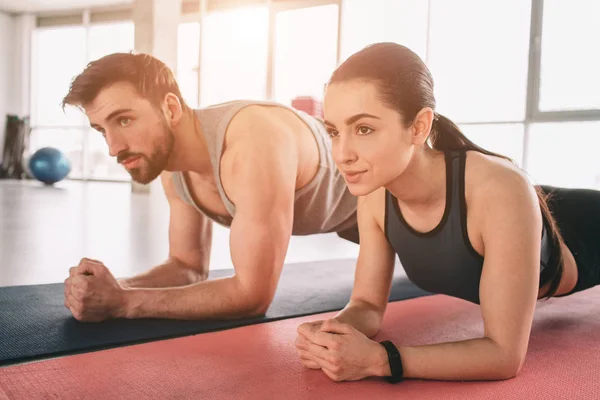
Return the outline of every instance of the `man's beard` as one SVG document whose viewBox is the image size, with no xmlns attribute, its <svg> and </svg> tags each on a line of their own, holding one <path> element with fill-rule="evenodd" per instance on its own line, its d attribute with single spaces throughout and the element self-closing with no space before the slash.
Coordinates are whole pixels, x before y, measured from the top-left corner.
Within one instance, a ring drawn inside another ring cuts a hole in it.
<svg viewBox="0 0 600 400">
<path fill-rule="evenodd" d="M 172 131 L 166 126 L 166 142 L 155 150 L 150 157 L 143 154 L 131 154 L 124 158 L 135 156 L 141 156 L 142 161 L 140 166 L 129 170 L 129 174 L 135 182 L 142 184 L 148 184 L 155 180 L 165 169 L 166 167 L 172 152 L 174 141 L 174 136 Z"/>
</svg>

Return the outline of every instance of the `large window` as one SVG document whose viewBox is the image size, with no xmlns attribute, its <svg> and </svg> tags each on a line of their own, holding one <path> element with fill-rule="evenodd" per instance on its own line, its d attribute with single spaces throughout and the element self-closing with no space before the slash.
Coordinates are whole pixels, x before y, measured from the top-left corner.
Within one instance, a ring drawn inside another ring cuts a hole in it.
<svg viewBox="0 0 600 400">
<path fill-rule="evenodd" d="M 596 50 L 600 33 L 600 3 L 594 0 L 575 0 L 567 2 L 556 0 L 534 0 L 532 42 L 536 44 L 531 53 L 529 104 L 527 123 L 528 127 L 526 166 L 534 180 L 540 183 L 567 187 L 600 188 L 600 163 L 596 154 L 600 141 L 600 55 Z"/>
<path fill-rule="evenodd" d="M 108 149 L 103 139 L 89 127 L 89 122 L 82 112 L 73 107 L 61 108 L 60 103 L 68 91 L 71 80 L 84 69 L 87 63 L 114 52 L 130 52 L 134 46 L 134 27 L 132 22 L 118 22 L 114 23 L 93 24 L 87 27 L 76 26 L 37 28 L 33 35 L 32 42 L 32 107 L 31 111 L 32 129 L 29 151 L 33 152 L 42 147 L 54 147 L 64 151 L 71 161 L 72 169 L 69 178 L 121 180 L 129 180 L 129 175 L 108 154 Z"/>
<path fill-rule="evenodd" d="M 338 24 L 338 5 L 325 5 L 315 7 L 296 9 L 277 12 L 275 26 L 275 45 L 273 75 L 274 89 L 274 99 L 281 103 L 289 105 L 295 97 L 308 96 L 321 100 L 326 82 L 336 66 L 337 60 Z"/>
<path fill-rule="evenodd" d="M 600 189 L 600 157 L 598 157 L 598 149 L 600 149 L 600 122 L 572 122 L 532 124 L 530 130 L 528 160 L 528 170 L 537 183 L 567 187 L 580 187 Z"/>
<path fill-rule="evenodd" d="M 394 42 L 399 43 L 409 48 L 419 55 L 425 61 L 427 57 L 427 34 L 428 2 L 424 0 L 342 0 L 341 46 L 341 60 L 345 60 L 349 56 L 370 44 L 380 42 Z"/>
<path fill-rule="evenodd" d="M 251 6 L 211 11 L 202 17 L 201 41 L 200 74 L 200 106 L 204 107 L 237 99 L 262 100 L 273 100 L 289 105 L 293 98 L 300 96 L 322 97 L 324 86 L 329 76 L 336 66 L 337 58 L 339 8 L 337 4 L 327 4 L 308 7 L 293 8 L 284 2 L 273 2 L 271 6 Z M 272 49 L 269 37 L 272 33 Z"/>
<path fill-rule="evenodd" d="M 545 0 L 543 4 L 543 14 L 541 48 L 540 91 L 539 107 L 541 111 L 577 110 L 600 109 L 600 2 L 596 0 Z"/>
<path fill-rule="evenodd" d="M 431 0 L 429 50 L 429 66 L 434 77 L 438 111 L 457 122 L 490 122 L 523 120 L 525 118 L 530 17 L 530 2 L 521 0 L 497 0 L 491 1 L 469 0 Z"/>
<path fill-rule="evenodd" d="M 64 113 L 60 104 L 69 87 L 71 79 L 83 69 L 87 61 L 86 56 L 86 33 L 84 27 L 70 27 L 46 28 L 36 30 L 32 38 L 32 94 L 31 98 L 32 128 L 30 143 L 30 152 L 34 152 L 38 149 L 44 147 L 55 147 L 64 152 L 69 158 L 72 164 L 71 178 L 80 178 L 84 177 L 83 147 L 85 118 L 82 113 L 72 108 L 67 108 Z"/>
<path fill-rule="evenodd" d="M 92 61 L 112 53 L 119 52 L 129 52 L 133 50 L 134 46 L 134 24 L 131 22 L 119 22 L 113 23 L 94 24 L 89 27 L 89 35 L 88 42 L 89 60 Z"/>
<path fill-rule="evenodd" d="M 488 149 L 511 157 L 538 181 L 562 183 L 571 178 L 568 185 L 596 186 L 596 166 L 592 161 L 574 160 L 558 172 L 555 152 L 562 148 L 564 160 L 578 152 L 570 143 L 595 143 L 600 111 L 600 53 L 595 50 L 600 32 L 600 3 L 595 0 L 489 0 L 319 0 L 301 1 L 273 0 L 269 2 L 209 2 L 208 11 L 197 20 L 187 15 L 179 25 L 177 78 L 186 102 L 193 107 L 203 107 L 236 99 L 273 100 L 289 105 L 296 96 L 309 96 L 321 100 L 325 83 L 338 64 L 355 52 L 372 43 L 387 41 L 403 44 L 417 53 L 427 64 L 433 74 L 438 111 L 457 123 L 473 141 Z M 75 110 L 61 111 L 59 104 L 71 78 L 91 60 L 113 51 L 127 51 L 133 47 L 133 27 L 131 22 L 37 29 L 34 37 L 32 114 L 34 147 L 54 143 L 69 153 L 75 166 L 72 176 L 129 179 L 107 154 L 106 145 L 96 135 L 89 135 L 86 118 Z"/>
<path fill-rule="evenodd" d="M 273 48 L 272 98 L 287 104 L 296 95 L 320 97 L 322 86 L 333 69 L 332 59 L 339 63 L 368 44 L 384 41 L 396 42 L 411 48 L 426 62 L 434 77 L 438 111 L 458 123 L 468 137 L 483 147 L 510 157 L 531 174 L 534 180 L 571 186 L 595 187 L 599 168 L 593 156 L 570 162 L 559 170 L 557 159 L 579 158 L 576 143 L 594 144 L 599 133 L 600 112 L 600 53 L 594 50 L 600 35 L 600 3 L 595 0 L 576 0 L 568 2 L 557 0 L 495 0 L 483 2 L 476 0 L 341 0 L 336 4 L 307 8 L 290 9 L 278 1 L 273 1 Z M 338 27 L 341 35 L 337 43 L 334 39 Z M 338 57 L 334 57 L 334 41 L 339 52 Z M 336 10 L 342 26 L 335 19 Z M 564 154 L 561 158 L 557 152 L 560 148 Z"/>
<path fill-rule="evenodd" d="M 269 11 L 267 6 L 239 8 L 231 10 L 211 12 L 203 18 L 201 67 L 200 92 L 201 105 L 206 106 L 238 99 L 266 99 Z"/>
<path fill-rule="evenodd" d="M 33 37 L 33 46 L 35 53 L 33 59 L 32 81 L 34 88 L 32 107 L 33 116 L 32 123 L 37 126 L 49 127 L 56 126 L 80 126 L 85 123 L 84 117 L 78 112 L 71 109 L 64 113 L 60 106 L 62 99 L 68 90 L 71 79 L 84 68 L 87 61 L 86 54 L 86 33 L 83 27 L 61 27 L 60 28 L 44 29 L 37 30 Z"/>
<path fill-rule="evenodd" d="M 524 124 L 520 123 L 516 124 L 475 124 L 464 125 L 460 127 L 464 134 L 473 142 L 486 150 L 500 154 L 509 157 L 520 166 L 523 166 L 523 152 L 524 130 Z"/>
<path fill-rule="evenodd" d="M 90 62 L 112 53 L 119 52 L 128 52 L 133 50 L 134 46 L 134 24 L 131 22 L 120 22 L 116 23 L 95 24 L 90 26 L 88 44 L 89 58 Z M 86 176 L 95 179 L 105 179 L 128 180 L 130 177 L 124 168 L 119 165 L 114 158 L 110 157 L 108 147 L 103 137 L 96 131 L 86 127 L 88 134 L 86 145 L 85 153 Z"/>
<path fill-rule="evenodd" d="M 178 49 L 177 70 L 177 79 L 180 90 L 184 99 L 189 107 L 198 108 L 198 93 L 199 85 L 198 72 L 200 44 L 200 23 L 196 22 L 187 22 L 179 24 L 178 31 L 178 41 L 177 45 Z"/>
</svg>

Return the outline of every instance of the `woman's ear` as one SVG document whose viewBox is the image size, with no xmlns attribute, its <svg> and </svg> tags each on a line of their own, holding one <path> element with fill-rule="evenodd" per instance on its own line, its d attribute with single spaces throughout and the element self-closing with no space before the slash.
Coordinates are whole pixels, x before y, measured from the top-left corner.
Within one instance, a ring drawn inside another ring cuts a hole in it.
<svg viewBox="0 0 600 400">
<path fill-rule="evenodd" d="M 423 145 L 426 141 L 430 135 L 434 117 L 434 111 L 428 107 L 424 107 L 415 117 L 412 126 L 412 134 L 413 144 L 418 145 Z"/>
</svg>

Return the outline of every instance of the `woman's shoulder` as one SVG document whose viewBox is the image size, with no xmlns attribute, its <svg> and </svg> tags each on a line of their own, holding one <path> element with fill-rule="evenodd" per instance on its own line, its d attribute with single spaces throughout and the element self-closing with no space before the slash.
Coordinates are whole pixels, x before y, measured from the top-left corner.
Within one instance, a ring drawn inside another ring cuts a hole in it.
<svg viewBox="0 0 600 400">
<path fill-rule="evenodd" d="M 506 206 L 529 200 L 535 196 L 535 187 L 527 173 L 512 161 L 495 156 L 485 154 L 475 151 L 466 151 L 465 174 L 465 195 L 467 200 L 467 204 L 472 203 L 473 204 L 478 203 L 484 205 L 496 204 L 500 202 L 509 202 Z"/>
<path fill-rule="evenodd" d="M 531 185 L 528 175 L 515 162 L 497 156 L 489 155 L 476 151 L 471 150 L 465 152 L 466 161 L 465 164 L 465 170 L 470 178 L 479 182 L 499 181 L 503 184 L 518 183 L 524 182 Z"/>
</svg>

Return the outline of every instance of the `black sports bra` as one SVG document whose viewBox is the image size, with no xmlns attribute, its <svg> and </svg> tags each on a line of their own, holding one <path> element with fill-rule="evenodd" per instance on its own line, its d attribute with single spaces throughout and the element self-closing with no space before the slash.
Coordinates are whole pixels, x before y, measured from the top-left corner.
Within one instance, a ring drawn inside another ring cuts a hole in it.
<svg viewBox="0 0 600 400">
<path fill-rule="evenodd" d="M 484 258 L 475 251 L 468 238 L 466 221 L 467 214 L 465 196 L 465 169 L 466 153 L 454 151 L 445 154 L 446 166 L 446 206 L 440 223 L 431 231 L 424 233 L 414 230 L 404 219 L 396 198 L 386 190 L 385 233 L 387 239 L 396 252 L 409 279 L 420 288 L 429 292 L 449 295 L 479 304 L 479 288 Z M 545 220 L 544 222 L 540 263 L 542 272 L 551 259 L 552 243 Z M 540 280 L 540 287 L 547 283 Z"/>
</svg>

